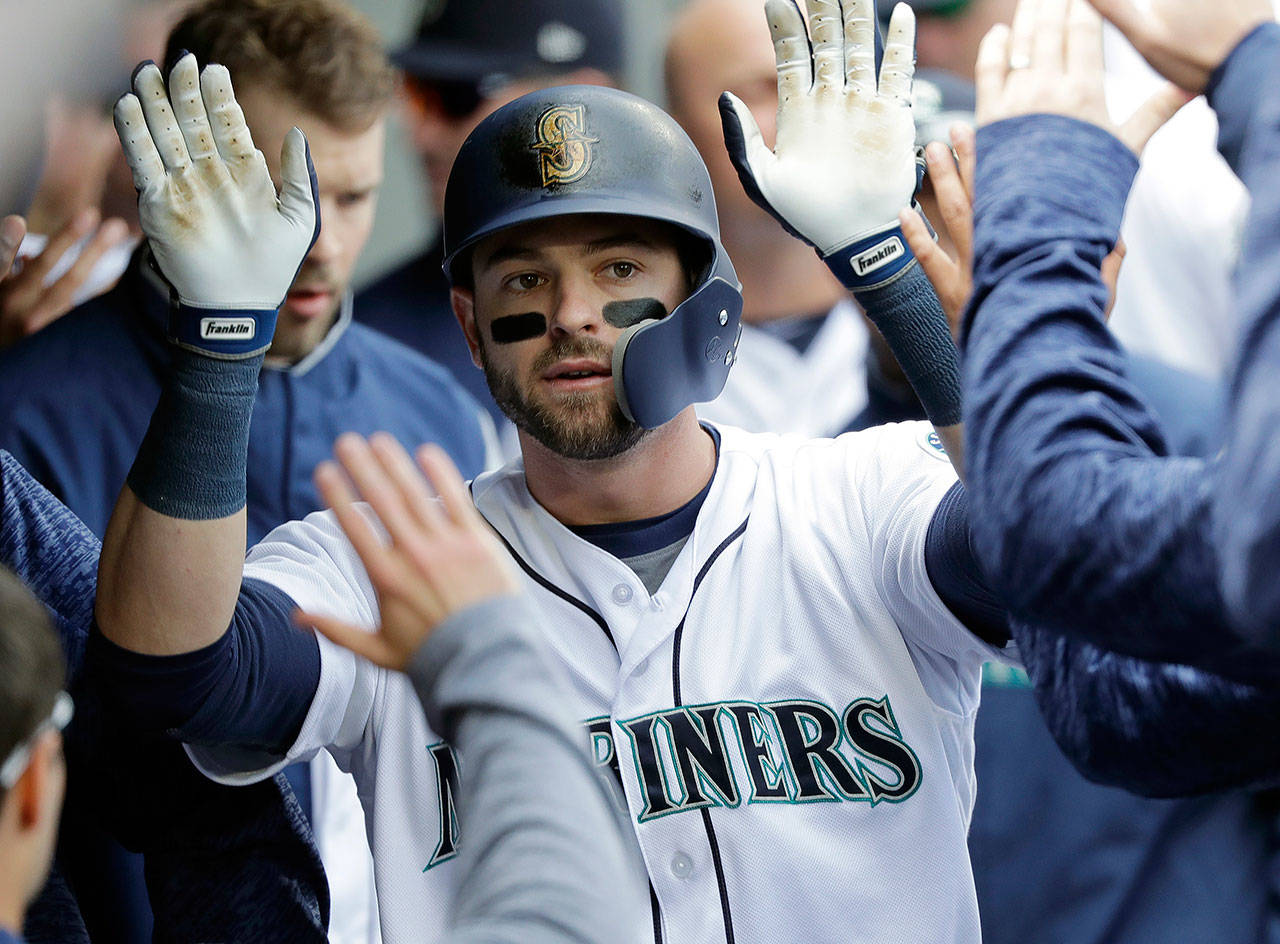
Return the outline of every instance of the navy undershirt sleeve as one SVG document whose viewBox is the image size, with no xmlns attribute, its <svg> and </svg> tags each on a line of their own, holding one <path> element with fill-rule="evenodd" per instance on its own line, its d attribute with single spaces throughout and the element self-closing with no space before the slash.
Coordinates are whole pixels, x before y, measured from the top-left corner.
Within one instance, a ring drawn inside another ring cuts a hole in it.
<svg viewBox="0 0 1280 944">
<path fill-rule="evenodd" d="M 963 485 L 957 482 L 944 496 L 936 509 L 927 531 L 924 552 L 926 571 L 935 590 L 954 615 L 975 635 L 992 645 L 1004 646 L 1010 638 L 1006 611 L 987 583 L 971 544 L 967 496 Z"/>
<path fill-rule="evenodd" d="M 188 743 L 214 746 L 230 744 L 283 755 L 297 738 L 319 683 L 320 659 L 316 636 L 291 624 L 295 603 L 288 595 L 265 581 L 244 580 L 232 622 L 221 638 L 203 649 L 174 656 L 143 655 L 115 645 L 95 630 L 90 643 L 90 658 L 103 681 L 106 697 L 136 729 L 167 732 Z"/>
</svg>

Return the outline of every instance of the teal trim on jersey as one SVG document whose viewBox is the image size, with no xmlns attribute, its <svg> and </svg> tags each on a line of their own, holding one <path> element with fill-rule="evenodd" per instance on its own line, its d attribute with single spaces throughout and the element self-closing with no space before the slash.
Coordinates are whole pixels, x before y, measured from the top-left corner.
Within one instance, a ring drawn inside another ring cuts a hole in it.
<svg viewBox="0 0 1280 944">
<path fill-rule="evenodd" d="M 1021 668 L 998 662 L 988 662 L 983 664 L 982 671 L 982 686 L 1029 689 L 1033 687 L 1025 670 Z"/>
</svg>

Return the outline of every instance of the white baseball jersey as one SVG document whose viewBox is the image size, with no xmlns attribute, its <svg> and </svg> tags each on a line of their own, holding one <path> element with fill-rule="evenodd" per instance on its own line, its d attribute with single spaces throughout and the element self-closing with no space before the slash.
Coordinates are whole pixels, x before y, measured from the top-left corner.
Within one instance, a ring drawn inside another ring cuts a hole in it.
<svg viewBox="0 0 1280 944">
<path fill-rule="evenodd" d="M 830 310 L 817 334 L 803 352 L 760 327 L 744 323 L 735 361 L 724 390 L 714 401 L 696 406 L 698 416 L 714 423 L 741 427 L 753 432 L 793 432 L 809 437 L 835 436 L 844 430 L 867 403 L 866 362 L 868 331 L 856 303 L 845 297 Z"/>
<path fill-rule="evenodd" d="M 973 798 L 972 724 L 979 697 L 980 666 L 994 652 L 955 621 L 927 579 L 923 554 L 926 530 L 938 501 L 956 479 L 925 424 L 900 424 L 818 441 L 723 429 L 717 470 L 691 536 L 653 597 L 625 564 L 565 528 L 530 497 L 518 461 L 473 483 L 476 505 L 506 540 L 525 572 L 551 646 L 565 666 L 577 712 L 591 732 L 597 758 L 620 778 L 658 905 L 660 930 L 637 928 L 637 939 L 671 942 L 977 942 L 981 935 L 965 840 Z M 366 813 L 385 941 L 433 940 L 452 893 L 451 857 L 461 841 L 451 803 L 458 761 L 429 729 L 405 678 L 376 668 L 321 639 L 321 683 L 288 761 L 328 748 L 355 778 Z M 302 606 L 372 626 L 378 607 L 366 574 L 329 514 L 317 514 L 279 528 L 251 552 L 245 575 L 275 584 Z M 227 783 L 262 778 L 286 761 L 224 749 L 192 749 L 201 769 Z"/>
</svg>

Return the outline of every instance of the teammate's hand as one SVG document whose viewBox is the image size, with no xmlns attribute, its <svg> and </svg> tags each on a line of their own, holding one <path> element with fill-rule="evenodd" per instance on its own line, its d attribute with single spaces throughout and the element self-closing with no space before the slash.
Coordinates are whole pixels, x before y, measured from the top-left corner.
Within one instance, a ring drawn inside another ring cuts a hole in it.
<svg viewBox="0 0 1280 944">
<path fill-rule="evenodd" d="M 914 18 L 910 7 L 898 3 L 891 20 L 878 83 L 875 73 L 874 3 L 866 0 L 808 0 L 810 31 L 793 0 L 766 0 L 765 11 L 774 40 L 778 88 L 777 136 L 774 150 L 768 148 L 751 113 L 739 99 L 726 91 L 720 101 L 726 145 L 747 193 L 792 232 L 818 249 L 824 258 L 887 225 L 896 230 L 898 211 L 910 204 L 917 180 L 910 88 L 914 70 Z"/>
<path fill-rule="evenodd" d="M 955 156 L 940 142 L 930 143 L 925 150 L 929 182 L 938 206 L 940 219 L 934 222 L 948 234 L 956 253 L 954 259 L 935 241 L 919 214 L 912 210 L 900 210 L 899 220 L 905 236 L 920 265 L 933 286 L 946 316 L 954 338 L 958 338 L 963 313 L 972 292 L 972 249 L 973 217 L 972 208 L 975 156 L 974 129 L 958 122 L 949 130 Z"/>
<path fill-rule="evenodd" d="M 302 132 L 295 127 L 285 137 L 281 161 L 282 183 L 279 199 L 262 153 L 256 149 L 233 93 L 229 72 L 221 65 L 207 65 L 201 73 L 192 54 L 180 58 L 170 74 L 168 91 L 155 63 L 142 64 L 133 75 L 133 92 L 122 97 L 115 106 L 115 123 L 139 196 L 140 222 L 160 269 L 176 291 L 181 303 L 192 308 L 274 312 L 282 301 L 320 227 L 314 175 Z"/>
<path fill-rule="evenodd" d="M 0 220 L 0 279 L 4 279 L 9 273 L 20 245 L 26 233 L 26 223 L 23 217 L 15 215 L 9 215 Z"/>
<path fill-rule="evenodd" d="M 40 176 L 26 214 L 30 232 L 49 235 L 61 229 L 85 208 L 101 206 L 111 169 L 120 152 L 110 117 L 99 107 L 73 104 L 56 95 L 46 104 L 44 151 Z"/>
<path fill-rule="evenodd" d="M 41 252 L 29 258 L 24 257 L 20 268 L 5 276 L 12 266 L 12 255 L 18 248 L 0 250 L 0 307 L 0 347 L 8 346 L 33 333 L 63 315 L 74 306 L 76 294 L 90 276 L 104 253 L 128 237 L 128 229 L 123 220 L 113 218 L 99 224 L 101 214 L 93 207 L 78 212 L 58 231 L 51 236 Z M 74 260 L 60 276 L 50 282 L 50 276 L 68 251 L 78 243 L 82 243 Z M 25 224 L 20 232 L 9 220 L 21 221 L 21 217 L 6 218 L 6 226 L 12 226 L 20 244 L 25 231 Z"/>
<path fill-rule="evenodd" d="M 1149 0 L 1140 7 L 1129 0 L 1089 0 L 1093 7 L 1117 27 L 1155 70 L 1180 87 L 1195 92 L 1203 91 L 1213 70 L 1226 59 L 1244 37 L 1260 24 L 1275 20 L 1275 15 L 1269 0 Z"/>
<path fill-rule="evenodd" d="M 441 448 L 430 444 L 417 451 L 423 479 L 406 452 L 392 436 L 380 432 L 367 441 L 355 434 L 346 434 L 335 444 L 335 455 L 370 508 L 356 508 L 357 496 L 335 462 L 322 463 L 315 472 L 316 485 L 362 561 L 380 601 L 381 624 L 374 633 L 315 613 L 299 613 L 298 621 L 316 628 L 333 641 L 386 668 L 403 670 L 432 629 L 449 617 L 470 606 L 495 597 L 520 593 L 520 579 L 508 554 L 473 505 L 459 472 Z M 368 510 L 382 523 L 390 539 L 389 545 L 376 531 Z"/>
<path fill-rule="evenodd" d="M 973 129 L 960 122 L 950 128 L 954 159 L 945 146 L 935 141 L 926 148 L 928 176 L 939 210 L 940 222 L 955 248 L 955 257 L 950 256 L 937 244 L 917 213 L 905 209 L 900 215 L 903 232 L 942 305 L 954 337 L 958 339 L 964 311 L 972 292 L 973 191 L 976 148 Z M 1100 273 L 1109 294 L 1105 314 L 1108 318 L 1114 305 L 1119 270 L 1126 251 L 1123 241 L 1118 240 L 1115 248 L 1103 261 Z"/>
<path fill-rule="evenodd" d="M 1113 122 L 1105 103 L 1101 18 L 1084 0 L 1019 0 L 1011 27 L 999 24 L 988 31 L 979 48 L 976 70 L 977 122 L 980 127 L 1010 117 L 1038 113 L 1058 114 L 1091 123 L 1114 135 L 1135 153 L 1140 155 L 1148 140 L 1191 97 L 1171 83 L 1159 89 L 1123 123 Z"/>
</svg>

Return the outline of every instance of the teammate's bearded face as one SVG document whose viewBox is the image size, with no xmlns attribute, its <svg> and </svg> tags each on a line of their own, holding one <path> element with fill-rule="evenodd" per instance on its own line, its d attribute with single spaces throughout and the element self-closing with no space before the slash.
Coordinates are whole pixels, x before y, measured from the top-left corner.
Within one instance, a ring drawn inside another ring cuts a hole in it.
<svg viewBox="0 0 1280 944">
<path fill-rule="evenodd" d="M 554 453 L 575 460 L 605 459 L 621 454 L 641 440 L 646 432 L 623 415 L 616 400 L 611 369 L 613 347 L 623 330 L 606 322 L 602 309 L 610 302 L 653 297 L 670 312 L 687 295 L 687 282 L 673 235 L 666 224 L 629 217 L 579 216 L 523 224 L 481 241 L 472 255 L 474 290 L 454 289 L 454 305 L 477 364 L 484 369 L 493 398 L 519 429 Z M 535 336 L 504 343 L 495 342 L 493 324 L 498 319 L 531 314 L 542 315 L 546 328 Z"/>
<path fill-rule="evenodd" d="M 373 225 L 377 191 L 382 181 L 386 117 L 379 117 L 367 130 L 352 132 L 339 129 L 311 113 L 271 86 L 249 85 L 235 89 L 257 148 L 264 154 L 274 179 L 279 182 L 279 154 L 286 132 L 295 125 L 306 133 L 319 187 L 321 233 L 308 254 L 280 310 L 269 356 L 291 364 L 311 352 L 324 338 L 336 319 L 338 309 Z"/>
</svg>

